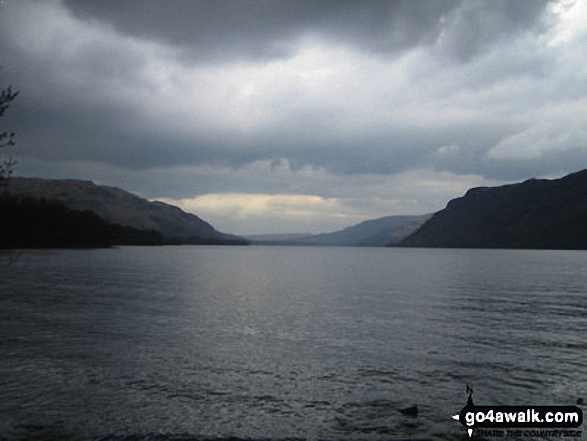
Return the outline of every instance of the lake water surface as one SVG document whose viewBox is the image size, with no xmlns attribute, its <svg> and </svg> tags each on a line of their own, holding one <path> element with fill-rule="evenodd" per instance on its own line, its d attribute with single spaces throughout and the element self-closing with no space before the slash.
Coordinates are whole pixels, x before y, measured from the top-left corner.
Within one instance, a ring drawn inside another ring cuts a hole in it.
<svg viewBox="0 0 587 441">
<path fill-rule="evenodd" d="M 587 252 L 549 251 L 277 247 L 128 247 L 100 250 L 25 251 L 13 265 L 0 268 L 0 439 L 140 440 L 238 439 L 465 439 L 465 428 L 450 418 L 466 404 L 466 384 L 473 385 L 475 404 L 527 405 L 575 405 L 577 398 L 587 398 Z M 418 405 L 418 417 L 401 414 L 398 409 Z"/>
</svg>

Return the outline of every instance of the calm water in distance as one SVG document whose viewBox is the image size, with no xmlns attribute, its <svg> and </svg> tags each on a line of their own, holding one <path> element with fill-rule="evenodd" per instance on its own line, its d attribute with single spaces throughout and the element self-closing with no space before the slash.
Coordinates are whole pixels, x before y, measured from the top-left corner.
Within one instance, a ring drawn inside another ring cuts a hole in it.
<svg viewBox="0 0 587 441">
<path fill-rule="evenodd" d="M 450 418 L 466 404 L 466 384 L 473 385 L 476 405 L 574 405 L 579 397 L 587 399 L 587 252 L 561 251 L 388 249 L 380 248 L 246 247 L 185 246 L 181 247 L 123 247 L 119 249 L 38 251 L 24 252 L 17 262 L 0 270 L 0 439 L 86 439 L 277 439 L 465 439 L 464 427 Z M 418 405 L 418 417 L 403 415 L 398 409 Z"/>
</svg>

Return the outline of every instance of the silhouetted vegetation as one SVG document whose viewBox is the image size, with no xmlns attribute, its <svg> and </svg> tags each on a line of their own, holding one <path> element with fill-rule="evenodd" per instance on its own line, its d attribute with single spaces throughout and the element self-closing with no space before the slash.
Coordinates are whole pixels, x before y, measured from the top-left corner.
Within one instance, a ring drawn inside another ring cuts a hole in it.
<svg viewBox="0 0 587 441">
<path fill-rule="evenodd" d="M 511 248 L 534 249 L 587 249 L 587 169 L 555 180 L 538 180 L 534 179 L 521 183 L 492 188 L 475 188 L 468 191 L 465 196 L 450 201 L 445 209 L 437 213 L 418 230 L 399 244 L 401 246 L 457 248 Z"/>
<path fill-rule="evenodd" d="M 0 91 L 0 117 L 3 117 L 11 102 L 15 99 L 19 92 L 12 92 L 11 87 L 9 87 Z M 10 157 L 4 158 L 0 161 L 0 184 L 12 174 L 12 167 L 16 162 Z M 14 141 L 15 133 L 7 131 L 0 131 L 0 149 L 15 145 Z"/>
<path fill-rule="evenodd" d="M 145 231 L 130 227 L 107 223 L 93 212 L 72 210 L 55 201 L 51 201 L 28 198 L 17 198 L 6 194 L 0 197 L 0 249 L 57 248 L 86 248 L 109 247 L 115 245 L 160 245 L 166 243 L 163 235 L 154 231 Z"/>
</svg>

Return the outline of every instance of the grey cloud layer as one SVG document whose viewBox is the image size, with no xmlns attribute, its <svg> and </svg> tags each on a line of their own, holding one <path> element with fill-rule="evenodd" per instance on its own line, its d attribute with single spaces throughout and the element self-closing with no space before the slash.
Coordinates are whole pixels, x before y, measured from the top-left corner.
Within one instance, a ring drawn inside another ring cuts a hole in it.
<svg viewBox="0 0 587 441">
<path fill-rule="evenodd" d="M 296 40 L 310 34 L 377 52 L 391 53 L 421 44 L 433 44 L 449 26 L 451 31 L 442 36 L 442 44 L 453 54 L 462 59 L 467 59 L 496 40 L 509 38 L 512 34 L 536 29 L 548 0 L 496 0 L 490 1 L 464 0 L 374 0 L 370 1 L 344 0 L 304 0 L 288 1 L 266 0 L 227 0 L 205 1 L 177 0 L 168 3 L 154 0 L 124 1 L 108 0 L 102 1 L 66 0 L 66 4 L 75 15 L 85 20 L 100 20 L 110 24 L 123 33 L 141 38 L 148 38 L 184 48 L 195 57 L 206 59 L 281 57 L 293 50 Z"/>
<path fill-rule="evenodd" d="M 455 0 L 417 2 L 409 1 L 378 1 L 365 2 L 346 0 L 307 0 L 293 1 L 257 0 L 182 1 L 164 2 L 155 0 L 127 2 L 112 1 L 66 1 L 67 6 L 79 17 L 85 20 L 101 20 L 111 24 L 118 30 L 126 34 L 155 40 L 182 47 L 196 59 L 213 60 L 224 60 L 234 58 L 270 58 L 290 55 L 299 39 L 309 34 L 364 47 L 377 51 L 391 52 L 435 39 L 441 30 L 439 21 L 443 15 L 455 9 L 460 2 Z"/>
<path fill-rule="evenodd" d="M 238 167 L 260 160 L 286 160 L 294 169 L 309 165 L 344 174 L 374 173 L 392 174 L 411 169 L 426 168 L 512 180 L 585 166 L 586 137 L 575 129 L 586 122 L 581 117 L 573 121 L 563 109 L 584 105 L 586 71 L 576 68 L 577 59 L 585 55 L 585 35 L 577 46 L 559 49 L 540 40 L 557 24 L 546 1 L 266 1 L 68 1 L 9 3 L 1 14 L 0 49 L 4 80 L 23 91 L 11 118 L 19 134 L 21 154 L 43 159 L 96 161 L 131 169 L 205 164 Z M 539 142 L 554 138 L 560 148 L 516 155 L 517 143 Z M 550 131 L 536 130 L 548 120 Z"/>
</svg>

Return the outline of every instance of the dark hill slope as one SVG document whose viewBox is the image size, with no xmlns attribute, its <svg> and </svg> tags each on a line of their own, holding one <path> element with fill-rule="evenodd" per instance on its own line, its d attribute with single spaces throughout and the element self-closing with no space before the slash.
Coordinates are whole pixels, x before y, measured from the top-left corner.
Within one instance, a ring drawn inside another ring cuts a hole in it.
<svg viewBox="0 0 587 441">
<path fill-rule="evenodd" d="M 71 210 L 59 202 L 27 198 L 19 198 L 1 193 L 0 198 L 0 250 L 40 248 L 85 248 L 108 247 L 119 245 L 161 245 L 165 243 L 164 237 L 159 232 L 140 230 L 135 228 L 108 223 L 91 211 L 83 211 Z"/>
<path fill-rule="evenodd" d="M 445 209 L 438 212 L 419 229 L 401 242 L 399 246 L 414 247 L 478 248 L 575 249 L 587 249 L 587 169 L 555 180 L 533 179 L 521 183 L 492 188 L 483 187 L 471 189 L 462 197 L 450 201 Z"/>
<path fill-rule="evenodd" d="M 159 201 L 152 202 L 128 192 L 118 188 L 94 184 L 90 181 L 72 180 L 52 180 L 33 178 L 12 178 L 6 183 L 6 188 L 10 194 L 16 196 L 59 201 L 69 209 L 83 211 L 92 211 L 109 223 L 132 227 L 137 229 L 157 231 L 169 239 L 174 238 L 180 243 L 241 244 L 247 242 L 240 237 L 222 233 L 216 230 L 212 226 L 195 215 L 183 211 L 177 207 Z"/>
</svg>

